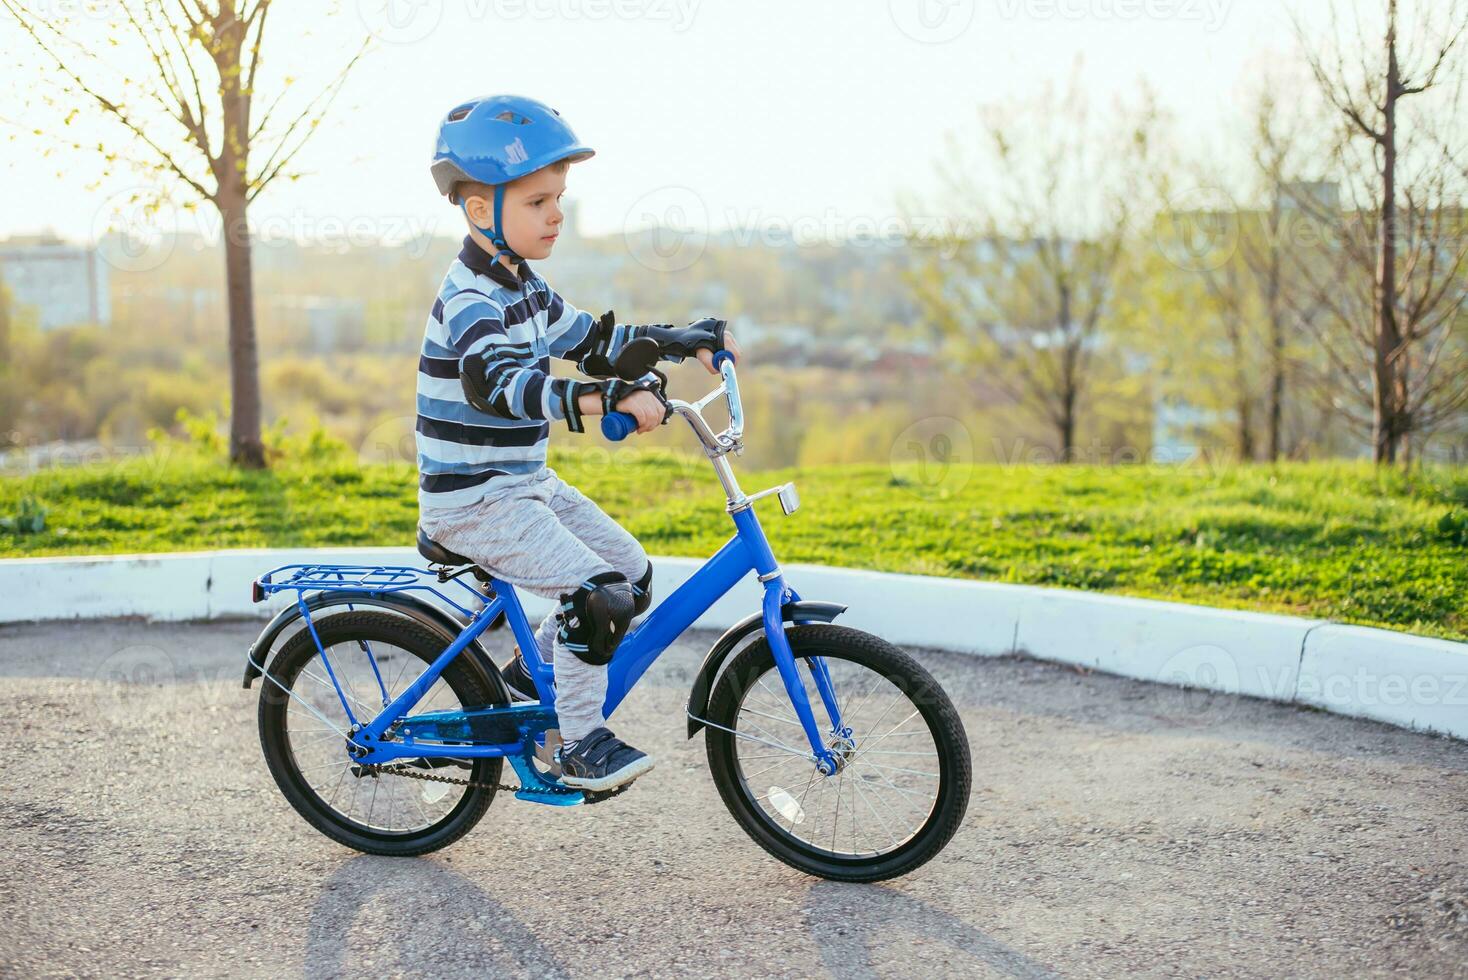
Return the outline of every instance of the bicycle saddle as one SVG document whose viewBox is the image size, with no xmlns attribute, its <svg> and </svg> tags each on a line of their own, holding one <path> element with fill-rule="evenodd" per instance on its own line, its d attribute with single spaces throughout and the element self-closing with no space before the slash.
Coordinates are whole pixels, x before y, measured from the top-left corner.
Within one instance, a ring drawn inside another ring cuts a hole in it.
<svg viewBox="0 0 1468 980">
<path fill-rule="evenodd" d="M 417 530 L 416 543 L 419 554 L 430 562 L 445 565 L 455 566 L 472 565 L 477 564 L 470 559 L 455 553 L 437 543 L 427 536 L 420 526 Z"/>
</svg>

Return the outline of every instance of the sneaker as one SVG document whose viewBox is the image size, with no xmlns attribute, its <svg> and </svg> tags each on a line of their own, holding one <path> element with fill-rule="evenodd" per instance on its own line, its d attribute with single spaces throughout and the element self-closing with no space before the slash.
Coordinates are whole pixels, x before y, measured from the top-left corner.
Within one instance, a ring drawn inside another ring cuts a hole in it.
<svg viewBox="0 0 1468 980">
<path fill-rule="evenodd" d="M 513 660 L 499 671 L 508 687 L 513 701 L 539 701 L 540 696 L 522 655 L 517 646 Z"/>
<path fill-rule="evenodd" d="M 605 727 L 598 727 L 581 739 L 563 745 L 558 754 L 562 770 L 561 781 L 566 785 L 597 792 L 609 790 L 630 782 L 654 767 L 654 759 L 622 741 Z"/>
</svg>

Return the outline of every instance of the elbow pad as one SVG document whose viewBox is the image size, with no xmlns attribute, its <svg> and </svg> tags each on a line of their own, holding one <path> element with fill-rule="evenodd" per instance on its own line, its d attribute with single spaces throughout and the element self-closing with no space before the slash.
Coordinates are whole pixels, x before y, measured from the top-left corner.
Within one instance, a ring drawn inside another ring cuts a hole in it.
<svg viewBox="0 0 1468 980">
<path fill-rule="evenodd" d="M 467 400 L 472 407 L 483 413 L 498 416 L 503 415 L 490 404 L 486 361 L 481 353 L 465 355 L 460 361 L 460 380 Z"/>
</svg>

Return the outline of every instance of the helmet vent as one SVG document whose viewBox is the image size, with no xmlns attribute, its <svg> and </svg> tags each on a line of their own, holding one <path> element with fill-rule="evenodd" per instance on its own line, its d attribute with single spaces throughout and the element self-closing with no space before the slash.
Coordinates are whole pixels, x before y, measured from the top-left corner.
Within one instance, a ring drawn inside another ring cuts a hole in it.
<svg viewBox="0 0 1468 980">
<path fill-rule="evenodd" d="M 519 125 L 526 125 L 530 124 L 531 120 L 525 116 L 517 114 L 509 110 L 504 110 L 494 118 L 498 121 L 508 122 Z"/>
<path fill-rule="evenodd" d="M 449 113 L 447 120 L 449 122 L 457 122 L 462 120 L 470 114 L 474 106 L 471 104 L 457 108 Z"/>
</svg>

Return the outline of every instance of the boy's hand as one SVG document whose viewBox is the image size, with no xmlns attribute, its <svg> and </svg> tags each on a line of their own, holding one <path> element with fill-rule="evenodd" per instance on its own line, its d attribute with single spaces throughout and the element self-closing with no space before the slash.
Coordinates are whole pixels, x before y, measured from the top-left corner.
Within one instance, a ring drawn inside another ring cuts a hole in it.
<svg viewBox="0 0 1468 980">
<path fill-rule="evenodd" d="M 665 406 L 651 391 L 639 390 L 617 402 L 616 410 L 633 415 L 637 421 L 637 433 L 647 433 L 653 431 L 661 424 L 665 416 Z"/>
<path fill-rule="evenodd" d="M 695 353 L 698 359 L 711 374 L 719 374 L 713 363 L 714 352 L 701 348 Z M 732 334 L 726 331 L 723 338 L 725 349 L 734 356 L 736 367 L 741 355 L 741 351 L 737 342 Z"/>
</svg>

